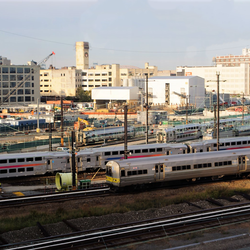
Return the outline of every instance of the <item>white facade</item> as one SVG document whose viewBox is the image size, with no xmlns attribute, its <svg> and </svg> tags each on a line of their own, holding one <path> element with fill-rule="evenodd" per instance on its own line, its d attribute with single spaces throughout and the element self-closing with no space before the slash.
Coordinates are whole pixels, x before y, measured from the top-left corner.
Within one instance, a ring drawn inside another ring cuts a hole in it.
<svg viewBox="0 0 250 250">
<path fill-rule="evenodd" d="M 133 100 L 137 100 L 138 98 L 138 91 L 139 93 L 138 87 L 98 87 L 100 88 L 96 88 L 92 89 L 92 99 L 95 100 L 122 100 L 126 101 Z"/>
<path fill-rule="evenodd" d="M 213 66 L 209 67 L 205 66 L 197 67 L 178 67 L 176 72 L 180 72 L 185 75 L 192 76 L 197 76 L 201 77 L 205 79 L 205 86 L 206 90 L 210 92 L 213 91 L 217 91 L 217 77 L 216 72 L 220 73 L 219 79 L 220 81 L 220 90 L 219 88 L 220 93 L 224 93 L 237 94 L 245 93 L 246 95 L 250 94 L 249 87 L 250 89 L 249 74 L 249 65 L 245 64 L 241 64 L 238 66 L 227 66 L 225 67 L 221 65 Z"/>
<path fill-rule="evenodd" d="M 181 77 L 175 76 L 155 76 L 157 77 L 152 77 L 148 79 L 148 83 L 149 103 L 153 103 L 155 105 L 159 104 L 178 105 L 182 105 L 186 104 L 186 98 L 188 98 L 188 102 L 198 107 L 204 107 L 205 89 L 204 83 L 204 79 L 200 77 L 194 76 L 184 76 L 186 77 L 180 76 Z"/>
</svg>

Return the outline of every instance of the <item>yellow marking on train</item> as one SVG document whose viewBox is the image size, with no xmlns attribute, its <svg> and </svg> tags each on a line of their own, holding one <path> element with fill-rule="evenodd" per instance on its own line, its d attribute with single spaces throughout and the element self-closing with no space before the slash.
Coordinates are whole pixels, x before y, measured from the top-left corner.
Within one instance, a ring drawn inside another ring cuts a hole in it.
<svg viewBox="0 0 250 250">
<path fill-rule="evenodd" d="M 118 178 L 114 178 L 107 176 L 106 177 L 106 181 L 116 183 L 120 183 L 120 179 Z"/>
<path fill-rule="evenodd" d="M 13 192 L 13 194 L 15 194 L 17 196 L 26 196 L 21 192 Z"/>
</svg>

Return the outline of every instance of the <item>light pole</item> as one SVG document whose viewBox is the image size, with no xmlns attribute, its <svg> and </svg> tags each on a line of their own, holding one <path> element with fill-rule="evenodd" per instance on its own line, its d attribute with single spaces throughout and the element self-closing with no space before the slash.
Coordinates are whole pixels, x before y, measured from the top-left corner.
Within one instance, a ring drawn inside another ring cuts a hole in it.
<svg viewBox="0 0 250 250">
<path fill-rule="evenodd" d="M 144 105 L 144 107 L 146 110 L 146 133 L 145 131 L 146 137 L 146 144 L 148 144 L 148 111 L 150 107 L 148 103 L 148 73 L 145 73 L 146 79 L 146 101 Z"/>
</svg>

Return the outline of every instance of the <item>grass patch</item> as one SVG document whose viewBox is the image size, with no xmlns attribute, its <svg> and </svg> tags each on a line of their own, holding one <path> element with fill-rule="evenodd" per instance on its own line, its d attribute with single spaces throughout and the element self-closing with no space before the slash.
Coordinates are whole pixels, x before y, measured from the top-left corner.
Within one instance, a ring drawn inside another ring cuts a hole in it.
<svg viewBox="0 0 250 250">
<path fill-rule="evenodd" d="M 145 199 L 137 199 L 133 201 L 121 203 L 122 202 L 117 201 L 117 203 L 94 206 L 85 206 L 81 208 L 76 209 L 66 210 L 63 208 L 59 208 L 52 213 L 47 213 L 35 211 L 30 211 L 29 215 L 23 216 L 17 216 L 13 218 L 4 218 L 0 220 L 0 233 L 8 232 L 9 231 L 18 230 L 23 228 L 35 226 L 38 221 L 43 225 L 59 222 L 65 219 L 66 220 L 86 217 L 97 216 L 101 216 L 114 213 L 125 213 L 131 211 L 136 211 L 163 207 L 174 204 L 179 204 L 188 201 L 192 202 L 202 200 L 209 198 L 217 199 L 223 197 L 231 197 L 238 193 L 245 193 L 249 192 L 249 189 L 240 188 L 214 187 L 213 188 L 209 188 L 203 191 L 196 191 L 182 192 L 181 194 L 172 196 L 157 197 Z"/>
</svg>

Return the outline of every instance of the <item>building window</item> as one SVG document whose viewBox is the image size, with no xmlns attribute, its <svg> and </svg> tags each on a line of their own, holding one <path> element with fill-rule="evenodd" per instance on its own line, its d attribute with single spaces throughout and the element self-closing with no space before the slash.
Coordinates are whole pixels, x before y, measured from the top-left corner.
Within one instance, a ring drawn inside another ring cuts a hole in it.
<svg viewBox="0 0 250 250">
<path fill-rule="evenodd" d="M 10 102 L 16 102 L 16 97 L 12 97 L 14 96 L 10 97 Z"/>
<path fill-rule="evenodd" d="M 16 82 L 10 82 L 10 87 L 12 88 L 16 87 Z"/>
<path fill-rule="evenodd" d="M 30 102 L 31 101 L 31 97 L 29 96 L 25 96 L 25 100 L 26 102 Z"/>
<path fill-rule="evenodd" d="M 22 74 L 23 72 L 23 68 L 17 68 L 17 73 L 21 74 L 20 73 Z"/>
<path fill-rule="evenodd" d="M 25 73 L 27 73 L 25 74 L 30 73 L 30 68 L 25 68 Z M 32 73 L 33 73 L 33 72 L 32 71 Z"/>
<path fill-rule="evenodd" d="M 2 85 L 3 88 L 9 88 L 9 84 L 7 82 L 3 82 Z"/>
<path fill-rule="evenodd" d="M 24 101 L 24 97 L 18 97 L 18 102 L 23 102 Z"/>
<path fill-rule="evenodd" d="M 2 69 L 2 73 L 9 73 L 9 69 L 7 67 L 3 67 Z"/>
<path fill-rule="evenodd" d="M 8 75 L 2 75 L 2 81 L 8 81 L 9 79 Z"/>
<path fill-rule="evenodd" d="M 25 89 L 25 94 L 31 94 L 31 90 L 29 89 Z"/>
<path fill-rule="evenodd" d="M 10 81 L 16 81 L 16 75 L 10 75 Z"/>
<path fill-rule="evenodd" d="M 16 73 L 16 68 L 11 67 L 10 69 L 10 73 Z"/>
<path fill-rule="evenodd" d="M 19 81 L 23 80 L 23 75 L 17 75 L 17 80 Z"/>
<path fill-rule="evenodd" d="M 17 91 L 19 92 L 16 94 L 20 95 L 23 95 L 23 89 L 18 89 Z"/>
</svg>

